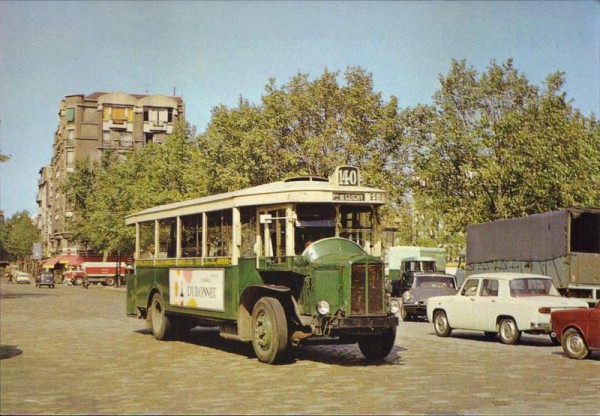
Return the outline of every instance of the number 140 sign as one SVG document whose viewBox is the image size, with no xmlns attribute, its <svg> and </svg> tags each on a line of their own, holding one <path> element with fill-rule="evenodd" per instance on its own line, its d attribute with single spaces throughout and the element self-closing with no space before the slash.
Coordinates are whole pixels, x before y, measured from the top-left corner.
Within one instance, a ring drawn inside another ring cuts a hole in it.
<svg viewBox="0 0 600 416">
<path fill-rule="evenodd" d="M 335 184 L 341 186 L 359 186 L 359 172 L 358 168 L 350 166 L 341 166 L 337 167 L 333 177 Z"/>
</svg>

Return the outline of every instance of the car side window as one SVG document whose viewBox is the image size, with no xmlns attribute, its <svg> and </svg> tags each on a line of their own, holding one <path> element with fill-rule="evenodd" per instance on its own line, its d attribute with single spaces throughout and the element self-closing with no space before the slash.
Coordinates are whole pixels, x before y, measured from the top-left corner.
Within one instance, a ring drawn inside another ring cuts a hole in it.
<svg viewBox="0 0 600 416">
<path fill-rule="evenodd" d="M 480 292 L 480 296 L 485 297 L 497 297 L 498 295 L 498 281 L 493 279 L 483 279 Z"/>
<path fill-rule="evenodd" d="M 475 296 L 476 292 L 477 292 L 478 280 L 476 279 L 469 279 L 471 280 L 467 280 L 462 289 L 461 294 L 463 296 Z"/>
</svg>

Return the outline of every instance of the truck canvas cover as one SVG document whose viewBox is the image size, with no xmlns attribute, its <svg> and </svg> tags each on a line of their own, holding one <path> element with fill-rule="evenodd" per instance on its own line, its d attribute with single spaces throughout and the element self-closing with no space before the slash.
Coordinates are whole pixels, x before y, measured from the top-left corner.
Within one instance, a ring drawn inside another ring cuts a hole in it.
<svg viewBox="0 0 600 416">
<path fill-rule="evenodd" d="M 488 223 L 467 226 L 467 264 L 482 263 L 494 261 L 546 261 L 566 256 L 570 253 L 576 252 L 591 253 L 600 253 L 600 208 L 585 208 L 579 209 L 574 208 L 566 210 L 550 212 L 517 219 L 501 220 Z"/>
</svg>

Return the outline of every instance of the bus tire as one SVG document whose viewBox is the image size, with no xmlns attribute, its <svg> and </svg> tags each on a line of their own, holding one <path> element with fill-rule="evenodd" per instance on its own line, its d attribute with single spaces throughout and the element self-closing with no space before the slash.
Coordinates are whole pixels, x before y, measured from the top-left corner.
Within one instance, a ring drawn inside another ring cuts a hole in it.
<svg viewBox="0 0 600 416">
<path fill-rule="evenodd" d="M 379 335 L 369 335 L 360 337 L 358 341 L 358 345 L 361 352 L 367 360 L 382 360 L 390 353 L 394 345 L 396 336 L 396 327 L 383 334 Z"/>
<path fill-rule="evenodd" d="M 271 364 L 279 362 L 285 357 L 288 344 L 288 332 L 286 315 L 281 304 L 277 299 L 270 297 L 263 297 L 254 305 L 252 313 L 252 342 L 253 348 L 259 360 L 264 363 Z"/>
<path fill-rule="evenodd" d="M 171 324 L 165 312 L 163 299 L 160 293 L 155 293 L 152 298 L 148 312 L 148 316 L 147 318 L 150 323 L 150 328 L 154 336 L 158 340 L 167 340 L 171 332 Z"/>
<path fill-rule="evenodd" d="M 76 277 L 73 282 L 74 285 L 78 286 L 83 284 L 84 280 L 82 277 Z"/>
<path fill-rule="evenodd" d="M 108 286 L 114 286 L 116 281 L 115 277 L 111 277 L 113 276 L 109 277 L 106 277 L 105 281 L 105 285 Z"/>
</svg>

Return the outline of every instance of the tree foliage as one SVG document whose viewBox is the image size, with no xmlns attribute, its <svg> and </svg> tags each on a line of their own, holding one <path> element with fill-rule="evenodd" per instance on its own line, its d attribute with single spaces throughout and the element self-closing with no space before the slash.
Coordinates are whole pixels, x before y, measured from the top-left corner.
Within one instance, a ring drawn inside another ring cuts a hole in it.
<svg viewBox="0 0 600 416">
<path fill-rule="evenodd" d="M 397 144 L 398 135 L 397 114 L 397 101 L 393 96 L 387 104 L 378 93 L 374 92 L 372 75 L 359 68 L 348 68 L 343 76 L 345 84 L 339 84 L 340 73 L 326 71 L 318 78 L 310 82 L 308 74 L 299 74 L 279 88 L 274 79 L 270 79 L 259 105 L 252 105 L 241 97 L 237 108 L 230 109 L 224 106 L 217 106 L 213 111 L 211 121 L 205 134 L 200 137 L 201 145 L 207 167 L 209 192 L 214 193 L 228 191 L 278 180 L 286 176 L 303 175 L 327 177 L 337 165 L 348 164 L 362 168 L 364 183 L 374 186 L 388 186 L 395 196 L 400 196 L 403 187 L 401 169 L 396 160 L 391 160 L 389 149 Z"/>
<path fill-rule="evenodd" d="M 566 75 L 559 72 L 549 75 L 543 87 L 532 85 L 510 60 L 500 64 L 493 61 L 481 74 L 463 62 L 454 61 L 448 74 L 439 76 L 440 87 L 433 97 L 433 104 L 398 110 L 398 100 L 392 96 L 386 102 L 374 88 L 372 75 L 359 67 L 350 67 L 343 73 L 326 71 L 312 81 L 307 74 L 298 74 L 281 86 L 270 78 L 258 105 L 241 97 L 234 108 L 221 105 L 214 108 L 207 130 L 197 137 L 185 122 L 161 147 L 151 144 L 123 159 L 116 154 L 107 153 L 97 166 L 81 165 L 67 183 L 69 199 L 78 213 L 72 226 L 79 240 L 107 252 L 132 251 L 133 229 L 124 225 L 125 215 L 151 206 L 273 182 L 289 176 L 306 175 L 326 177 L 339 165 L 348 164 L 361 168 L 363 184 L 389 191 L 390 208 L 385 214 L 386 225 L 400 227 L 398 244 L 443 245 L 456 255 L 464 239 L 463 232 L 467 224 L 520 216 L 578 205 L 600 205 L 600 127 L 593 115 L 586 117 L 574 108 L 563 90 Z"/>
<path fill-rule="evenodd" d="M 24 210 L 15 214 L 4 223 L 0 225 L 0 241 L 3 247 L 12 259 L 19 260 L 29 259 L 32 256 L 33 244 L 40 241 L 40 237 L 37 228 L 28 211 Z"/>
<path fill-rule="evenodd" d="M 431 213 L 439 214 L 451 231 L 462 231 L 467 224 L 521 216 L 579 205 L 600 205 L 600 174 L 599 129 L 593 116 L 586 118 L 573 108 L 562 89 L 565 81 L 564 74 L 559 72 L 549 75 L 544 89 L 530 84 L 526 78 L 514 68 L 511 59 L 499 66 L 493 60 L 485 73 L 479 74 L 463 62 L 453 61 L 451 71 L 445 76 L 440 76 L 440 90 L 434 95 L 434 106 L 421 106 L 403 111 L 407 135 L 410 139 L 413 162 L 411 174 L 415 199 Z"/>
</svg>

